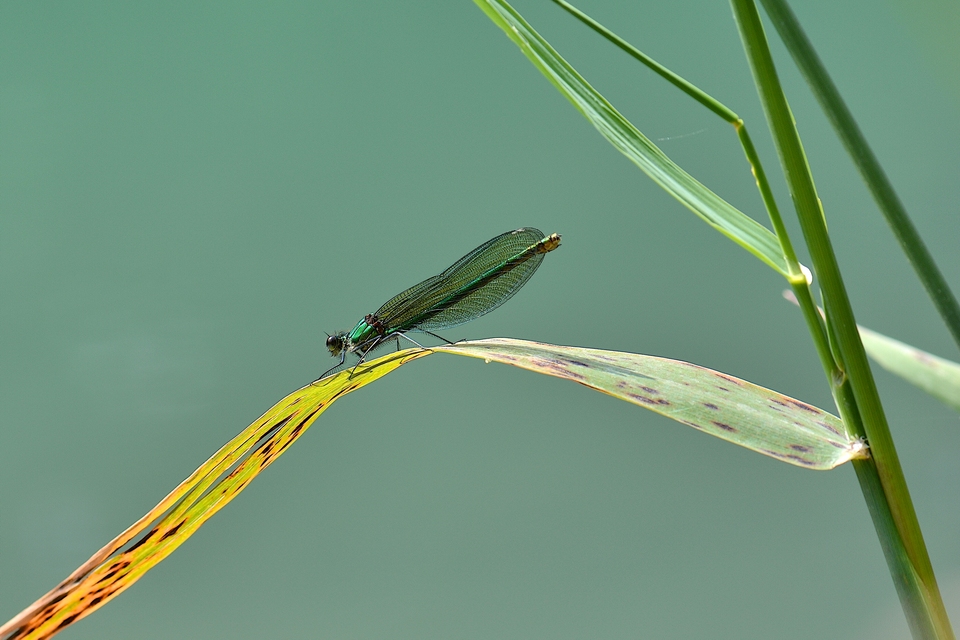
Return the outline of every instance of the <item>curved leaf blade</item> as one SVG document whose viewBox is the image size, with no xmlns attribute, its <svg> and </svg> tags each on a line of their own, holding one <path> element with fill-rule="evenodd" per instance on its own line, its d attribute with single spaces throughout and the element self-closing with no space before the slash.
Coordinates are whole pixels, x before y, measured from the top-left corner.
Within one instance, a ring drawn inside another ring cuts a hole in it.
<svg viewBox="0 0 960 640">
<path fill-rule="evenodd" d="M 884 368 L 898 375 L 956 410 L 960 412 L 960 364 L 939 357 L 884 335 L 859 326 L 860 335 L 866 352 Z"/>
<path fill-rule="evenodd" d="M 223 447 L 155 507 L 50 591 L 0 628 L 3 640 L 48 638 L 110 601 L 170 554 L 288 448 L 333 401 L 380 378 L 404 364 L 436 351 L 496 361 L 576 382 L 633 403 L 726 440 L 783 461 L 809 469 L 830 469 L 850 459 L 867 456 L 863 443 L 846 439 L 840 420 L 825 411 L 742 380 L 689 363 L 651 356 L 508 339 L 492 339 L 439 347 L 399 351 L 313 383 L 287 396 Z"/>
<path fill-rule="evenodd" d="M 335 400 L 376 380 L 409 361 L 428 355 L 426 351 L 411 349 L 386 356 L 305 386 L 284 398 L 218 451 L 148 513 L 104 547 L 57 586 L 0 628 L 0 638 L 11 640 L 48 638 L 102 606 L 137 581 L 142 575 L 169 555 L 205 522 L 228 503 L 308 429 L 314 420 Z"/>
<path fill-rule="evenodd" d="M 713 227 L 746 249 L 785 277 L 789 277 L 781 246 L 775 234 L 720 197 L 676 164 L 621 114 L 570 65 L 508 4 L 500 0 L 475 0 L 476 4 L 515 42 L 534 65 L 587 119 L 607 140 L 665 190 Z"/>
<path fill-rule="evenodd" d="M 490 339 L 432 348 L 437 351 L 462 355 L 498 362 L 573 381 L 635 404 L 720 438 L 782 461 L 808 469 L 828 470 L 852 459 L 867 457 L 866 446 L 860 441 L 848 437 L 839 418 L 819 408 L 729 375 L 686 362 L 645 355 L 506 339 Z"/>
</svg>

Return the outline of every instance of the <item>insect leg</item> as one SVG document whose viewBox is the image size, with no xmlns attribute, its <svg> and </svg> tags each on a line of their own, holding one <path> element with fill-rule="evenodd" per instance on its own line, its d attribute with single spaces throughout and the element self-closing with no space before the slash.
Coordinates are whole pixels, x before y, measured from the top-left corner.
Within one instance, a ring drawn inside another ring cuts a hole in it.
<svg viewBox="0 0 960 640">
<path fill-rule="evenodd" d="M 341 352 L 340 362 L 336 365 L 325 372 L 316 380 L 313 382 L 316 382 L 326 377 L 344 364 L 345 359 L 346 349 Z"/>
<path fill-rule="evenodd" d="M 379 346 L 385 339 L 383 336 L 378 336 L 373 339 L 369 347 L 364 350 L 355 366 L 351 370 L 351 378 L 358 366 L 364 362 L 366 358 L 366 356 Z"/>
<path fill-rule="evenodd" d="M 429 349 L 420 344 L 405 334 L 406 333 L 398 332 L 395 334 L 399 337 L 402 337 L 416 346 L 422 349 L 429 350 Z"/>
<path fill-rule="evenodd" d="M 442 340 L 448 344 L 452 345 L 456 343 L 450 341 L 443 337 L 433 333 L 422 329 L 418 329 L 422 332 L 432 336 L 441 340 Z"/>
</svg>

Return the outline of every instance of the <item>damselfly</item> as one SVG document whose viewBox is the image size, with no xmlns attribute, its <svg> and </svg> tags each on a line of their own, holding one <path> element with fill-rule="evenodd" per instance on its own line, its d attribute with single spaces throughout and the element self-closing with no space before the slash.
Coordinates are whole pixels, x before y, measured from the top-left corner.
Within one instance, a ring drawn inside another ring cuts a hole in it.
<svg viewBox="0 0 960 640">
<path fill-rule="evenodd" d="M 323 374 L 322 378 L 342 366 L 348 352 L 358 353 L 361 362 L 375 349 L 388 341 L 403 338 L 418 346 L 422 346 L 407 336 L 407 332 L 420 331 L 449 342 L 430 331 L 450 328 L 477 318 L 497 308 L 516 293 L 536 271 L 546 254 L 560 246 L 560 234 L 546 236 L 535 228 L 522 228 L 496 236 L 467 254 L 443 272 L 407 289 L 389 300 L 374 313 L 366 315 L 350 332 L 341 332 L 327 336 L 326 345 L 332 356 L 341 358 L 339 363 Z"/>
</svg>

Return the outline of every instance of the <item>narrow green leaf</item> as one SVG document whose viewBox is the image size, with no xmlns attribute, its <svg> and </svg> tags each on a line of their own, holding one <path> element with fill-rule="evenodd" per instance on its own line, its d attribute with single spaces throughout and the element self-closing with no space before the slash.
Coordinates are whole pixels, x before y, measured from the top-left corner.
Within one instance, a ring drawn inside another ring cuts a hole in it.
<svg viewBox="0 0 960 640">
<path fill-rule="evenodd" d="M 909 216 L 905 207 L 827 71 L 786 0 L 760 0 L 780 36 L 848 152 L 918 276 L 941 315 L 956 343 L 960 346 L 960 305 Z"/>
<path fill-rule="evenodd" d="M 693 84 L 656 61 L 574 6 L 564 0 L 553 0 L 553 2 L 612 43 L 703 106 L 728 123 L 736 125 L 742 123 L 741 118 L 728 107 Z"/>
<path fill-rule="evenodd" d="M 804 468 L 822 470 L 831 469 L 849 460 L 868 456 L 863 443 L 847 436 L 840 419 L 821 409 L 726 374 L 685 362 L 652 356 L 507 339 L 490 339 L 432 348 L 436 351 L 464 355 L 503 363 L 570 380 L 638 405 L 710 434 L 752 450 Z"/>
<path fill-rule="evenodd" d="M 775 234 L 721 198 L 673 162 L 577 73 L 509 4 L 500 0 L 474 0 L 478 5 L 515 43 L 544 76 L 566 97 L 609 142 L 669 193 L 712 226 L 786 277 L 788 273 L 781 246 Z"/>
<path fill-rule="evenodd" d="M 960 364 L 936 356 L 866 328 L 860 327 L 860 335 L 867 353 L 884 368 L 900 376 L 960 412 Z"/>
<path fill-rule="evenodd" d="M 953 638 L 952 632 L 927 549 L 883 408 L 857 328 L 853 311 L 826 226 L 826 221 L 794 119 L 784 94 L 758 11 L 754 0 L 730 0 L 751 70 L 778 153 L 825 302 L 826 320 L 836 359 L 845 375 L 835 378 L 831 364 L 824 363 L 839 408 L 850 431 L 866 438 L 870 445 L 871 458 L 854 465 L 910 628 L 915 637 Z M 805 302 L 805 316 L 810 314 L 809 302 Z"/>
</svg>

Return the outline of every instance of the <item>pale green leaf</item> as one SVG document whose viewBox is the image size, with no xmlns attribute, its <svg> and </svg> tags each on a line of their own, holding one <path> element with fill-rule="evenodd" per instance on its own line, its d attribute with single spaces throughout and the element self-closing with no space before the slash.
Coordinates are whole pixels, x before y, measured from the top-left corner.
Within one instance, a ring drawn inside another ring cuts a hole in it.
<svg viewBox="0 0 960 640">
<path fill-rule="evenodd" d="M 870 357 L 886 369 L 900 376 L 960 412 L 960 364 L 936 356 L 866 328 L 860 327 L 860 334 L 865 349 Z"/>
<path fill-rule="evenodd" d="M 652 356 L 507 339 L 491 339 L 431 348 L 435 351 L 459 354 L 507 364 L 574 381 L 661 414 L 684 424 L 752 450 L 804 468 L 823 470 L 833 468 L 849 460 L 867 456 L 866 447 L 858 439 L 847 436 L 840 419 L 819 408 L 726 374 L 685 362 Z"/>
</svg>

